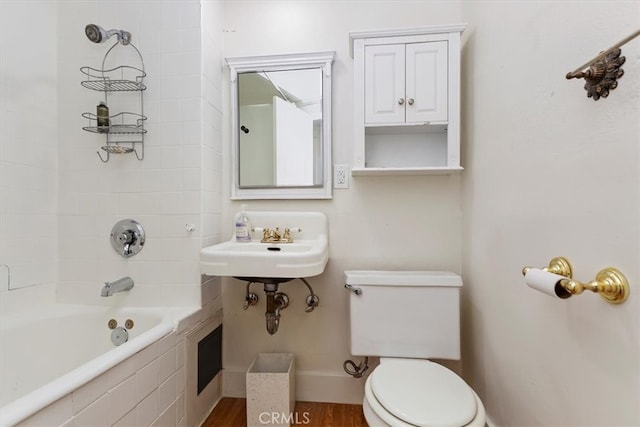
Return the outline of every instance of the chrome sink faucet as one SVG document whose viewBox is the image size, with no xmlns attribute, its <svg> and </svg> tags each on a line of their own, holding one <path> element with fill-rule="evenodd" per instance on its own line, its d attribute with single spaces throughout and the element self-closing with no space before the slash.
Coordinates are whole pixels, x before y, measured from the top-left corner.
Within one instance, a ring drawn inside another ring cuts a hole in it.
<svg viewBox="0 0 640 427">
<path fill-rule="evenodd" d="M 112 282 L 105 282 L 104 286 L 101 290 L 101 297 L 108 297 L 112 295 L 117 292 L 128 291 L 134 287 L 134 280 L 130 277 L 127 276 Z"/>
</svg>

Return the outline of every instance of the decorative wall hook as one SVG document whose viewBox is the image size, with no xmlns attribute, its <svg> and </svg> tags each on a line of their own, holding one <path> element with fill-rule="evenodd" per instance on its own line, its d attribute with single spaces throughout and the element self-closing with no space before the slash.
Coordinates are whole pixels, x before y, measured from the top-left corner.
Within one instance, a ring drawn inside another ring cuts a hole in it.
<svg viewBox="0 0 640 427">
<path fill-rule="evenodd" d="M 640 35 L 640 30 L 637 31 L 628 36 L 572 72 L 567 73 L 566 79 L 580 78 L 584 78 L 586 83 L 584 87 L 587 92 L 587 96 L 597 101 L 601 97 L 606 98 L 611 90 L 615 89 L 618 84 L 617 80 L 625 74 L 621 67 L 625 63 L 626 57 L 622 56 L 620 47 Z"/>
<path fill-rule="evenodd" d="M 535 283 L 527 283 L 532 287 L 563 299 L 569 298 L 574 295 L 578 295 L 587 290 L 597 293 L 607 302 L 615 304 L 619 304 L 623 302 L 628 298 L 629 292 L 629 285 L 627 279 L 619 270 L 610 267 L 602 270 L 597 274 L 595 279 L 589 282 L 585 283 L 572 279 L 572 269 L 571 265 L 567 259 L 562 257 L 558 257 L 551 260 L 548 267 L 542 268 L 545 273 L 542 274 L 550 277 L 531 278 Z M 524 267 L 522 271 L 523 275 L 528 278 L 527 273 L 541 272 L 540 270 L 532 267 Z M 546 287 L 551 287 L 548 293 Z M 545 283 L 549 280 L 548 284 Z"/>
</svg>

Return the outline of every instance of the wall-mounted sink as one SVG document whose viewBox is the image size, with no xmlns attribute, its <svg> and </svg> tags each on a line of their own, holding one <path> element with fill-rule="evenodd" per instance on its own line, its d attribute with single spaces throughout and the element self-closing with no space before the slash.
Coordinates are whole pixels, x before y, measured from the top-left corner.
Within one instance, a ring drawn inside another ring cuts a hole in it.
<svg viewBox="0 0 640 427">
<path fill-rule="evenodd" d="M 322 273 L 328 261 L 328 223 L 326 215 L 320 212 L 247 211 L 246 213 L 254 229 L 251 233 L 252 242 L 237 242 L 234 234 L 231 240 L 201 249 L 200 257 L 201 273 L 209 275 L 260 278 L 298 278 L 315 276 Z M 285 228 L 298 231 L 291 231 L 292 243 L 259 243 L 263 236 L 261 230 L 265 228 L 274 229 L 278 228 L 282 234 Z"/>
</svg>

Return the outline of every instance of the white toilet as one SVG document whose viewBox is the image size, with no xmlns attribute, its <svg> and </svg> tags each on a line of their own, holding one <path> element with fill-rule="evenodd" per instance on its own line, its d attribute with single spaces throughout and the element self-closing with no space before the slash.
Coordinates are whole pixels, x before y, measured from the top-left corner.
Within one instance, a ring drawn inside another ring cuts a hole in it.
<svg viewBox="0 0 640 427">
<path fill-rule="evenodd" d="M 376 367 L 366 380 L 363 410 L 369 426 L 474 427 L 484 427 L 486 419 L 484 406 L 474 391 L 455 373 L 439 364 L 426 360 L 432 358 L 460 360 L 460 334 L 459 293 L 462 283 L 460 276 L 448 272 L 414 271 L 345 271 L 345 286 L 350 289 L 350 343 L 352 356 L 380 356 L 380 365 Z"/>
</svg>

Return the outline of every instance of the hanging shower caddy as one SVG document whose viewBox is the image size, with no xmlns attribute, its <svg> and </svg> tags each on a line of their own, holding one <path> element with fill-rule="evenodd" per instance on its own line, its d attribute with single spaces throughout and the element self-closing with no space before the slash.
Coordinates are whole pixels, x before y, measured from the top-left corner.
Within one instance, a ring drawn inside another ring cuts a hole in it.
<svg viewBox="0 0 640 427">
<path fill-rule="evenodd" d="M 109 109 L 108 125 L 100 125 L 98 114 L 86 112 L 81 115 L 89 121 L 89 125 L 82 128 L 86 131 L 106 135 L 106 144 L 100 148 L 107 153 L 105 158 L 99 151 L 97 153 L 102 162 L 108 162 L 111 154 L 119 154 L 134 153 L 139 161 L 144 159 L 144 134 L 147 132 L 144 127 L 144 121 L 148 118 L 143 115 L 143 99 L 142 92 L 147 89 L 142 80 L 146 77 L 143 58 L 138 49 L 131 42 L 124 43 L 119 39 L 106 53 L 102 61 L 101 70 L 86 66 L 81 68 L 81 72 L 87 77 L 81 83 L 83 87 L 96 91 L 103 92 L 105 104 L 110 108 L 109 97 L 115 100 L 115 93 L 131 92 L 136 93 L 139 100 L 139 106 L 134 112 L 126 111 L 121 111 L 114 114 L 113 109 Z M 122 65 L 111 68 L 105 68 L 106 61 L 110 53 L 120 44 L 134 49 L 140 61 L 140 68 L 128 65 Z M 128 106 L 137 100 L 130 100 Z"/>
</svg>

